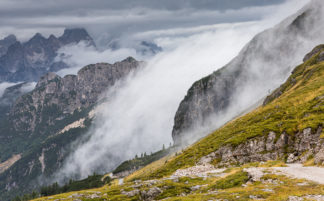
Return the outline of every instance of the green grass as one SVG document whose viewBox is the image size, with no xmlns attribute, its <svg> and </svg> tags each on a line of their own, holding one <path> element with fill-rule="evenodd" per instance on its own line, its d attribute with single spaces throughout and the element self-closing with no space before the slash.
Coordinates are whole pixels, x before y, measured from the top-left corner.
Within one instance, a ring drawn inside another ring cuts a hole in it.
<svg viewBox="0 0 324 201">
<path fill-rule="evenodd" d="M 200 178 L 193 178 L 185 177 L 181 178 L 177 181 L 159 179 L 154 185 L 148 185 L 147 183 L 141 182 L 142 185 L 137 188 L 140 192 L 155 187 L 160 188 L 163 192 L 153 199 L 156 200 L 185 200 L 209 200 L 213 199 L 232 200 L 251 200 L 250 196 L 254 196 L 258 198 L 273 201 L 281 201 L 287 200 L 289 196 L 321 195 L 324 194 L 324 185 L 317 184 L 300 179 L 294 179 L 281 175 L 275 175 L 270 173 L 266 174 L 262 177 L 262 180 L 272 182 L 256 182 L 248 184 L 246 173 L 242 171 L 244 167 L 231 168 L 225 177 L 211 177 L 206 179 Z M 95 189 L 68 193 L 52 196 L 52 200 L 59 199 L 70 201 L 75 200 L 69 196 L 76 194 L 90 195 L 94 192 L 99 192 L 102 197 L 95 200 L 124 200 L 128 201 L 133 200 L 141 200 L 140 194 L 132 197 L 127 197 L 120 192 L 133 190 L 134 182 L 127 182 L 121 186 L 115 185 L 107 185 L 103 187 Z M 201 186 L 199 190 L 192 190 L 191 187 L 199 184 Z M 47 200 L 48 196 L 34 200 L 39 201 Z M 81 200 L 91 200 L 86 198 L 81 198 Z M 304 183 L 304 185 L 296 185 L 299 183 Z M 245 183 L 245 187 L 241 185 Z M 255 166 L 261 166 L 262 164 Z"/>
<path fill-rule="evenodd" d="M 314 131 L 318 126 L 323 125 L 324 119 L 324 62 L 316 63 L 319 53 L 300 66 L 296 67 L 289 79 L 280 87 L 283 94 L 266 105 L 261 107 L 242 117 L 235 119 L 188 148 L 181 154 L 171 158 L 164 164 L 157 168 L 150 174 L 137 175 L 137 179 L 146 179 L 159 178 L 170 175 L 178 169 L 193 166 L 199 161 L 201 157 L 217 150 L 221 147 L 226 145 L 230 145 L 234 147 L 252 138 L 265 135 L 272 131 L 279 135 L 284 132 L 290 135 L 292 135 L 306 128 L 312 128 Z"/>
<path fill-rule="evenodd" d="M 287 200 L 289 196 L 324 195 L 324 185 L 321 185 L 309 182 L 305 185 L 296 185 L 299 183 L 305 183 L 305 180 L 293 179 L 280 175 L 267 174 L 261 179 L 266 180 L 277 181 L 272 183 L 267 183 L 257 182 L 242 186 L 242 184 L 247 184 L 248 178 L 247 173 L 243 172 L 243 168 L 252 167 L 262 167 L 285 166 L 282 161 L 269 161 L 265 163 L 253 163 L 245 164 L 241 167 L 232 167 L 225 171 L 226 175 L 223 177 L 211 177 L 206 179 L 182 177 L 177 181 L 170 180 L 165 178 L 173 173 L 178 169 L 193 166 L 204 156 L 219 149 L 220 147 L 228 145 L 235 147 L 249 139 L 266 135 L 271 131 L 275 132 L 278 136 L 284 132 L 292 136 L 298 132 L 306 128 L 316 129 L 324 124 L 324 63 L 317 63 L 318 53 L 310 59 L 296 68 L 288 79 L 278 90 L 282 91 L 280 96 L 273 96 L 266 105 L 260 107 L 248 114 L 233 120 L 178 154 L 167 156 L 137 171 L 125 179 L 125 183 L 121 186 L 115 185 L 105 186 L 93 191 L 99 191 L 106 194 L 105 198 L 112 200 L 140 200 L 139 195 L 132 197 L 128 197 L 120 193 L 124 190 L 131 191 L 136 179 L 145 180 L 156 179 L 157 183 L 152 185 L 148 185 L 143 182 L 139 190 L 147 190 L 153 187 L 158 187 L 164 191 L 155 199 L 172 200 L 209 200 L 213 199 L 234 200 L 251 200 L 251 196 L 255 196 L 259 199 L 272 200 Z M 55 196 L 55 198 L 67 198 L 70 194 L 63 194 Z M 202 187 L 198 190 L 192 191 L 191 187 L 197 185 Z M 43 198 L 37 200 L 46 200 Z"/>
<path fill-rule="evenodd" d="M 214 189 L 226 189 L 235 187 L 240 186 L 248 181 L 248 175 L 247 173 L 242 171 L 239 171 L 226 177 L 225 178 L 218 181 L 210 188 Z"/>
</svg>

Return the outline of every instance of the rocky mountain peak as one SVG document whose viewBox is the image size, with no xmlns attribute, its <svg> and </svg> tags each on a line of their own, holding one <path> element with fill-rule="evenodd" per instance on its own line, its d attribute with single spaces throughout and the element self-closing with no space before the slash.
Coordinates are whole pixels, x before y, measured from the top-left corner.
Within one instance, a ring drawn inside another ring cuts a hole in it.
<svg viewBox="0 0 324 201">
<path fill-rule="evenodd" d="M 51 34 L 48 39 L 50 41 L 54 41 L 58 40 L 58 38 L 52 34 Z"/>
<path fill-rule="evenodd" d="M 66 29 L 63 34 L 63 35 L 58 38 L 51 34 L 47 39 L 39 33 L 36 33 L 29 41 L 22 43 L 16 41 L 14 36 L 11 36 L 5 40 L 0 41 L 0 56 L 2 56 L 0 60 L 0 81 L 9 81 L 13 82 L 26 81 L 37 81 L 41 75 L 43 75 L 48 72 L 55 72 L 68 67 L 68 65 L 63 62 L 54 61 L 57 55 L 57 50 L 66 45 L 79 43 L 81 41 L 85 41 L 90 46 L 95 47 L 95 43 L 85 29 L 81 28 L 74 29 Z M 6 42 L 7 45 L 1 45 L 9 40 L 13 42 L 11 43 Z"/>
<path fill-rule="evenodd" d="M 133 62 L 138 62 L 132 57 L 127 57 L 127 58 L 122 61 L 122 62 L 126 62 L 130 63 Z"/>
<path fill-rule="evenodd" d="M 34 41 L 45 40 L 44 36 L 41 35 L 43 34 L 37 33 L 28 41 Z"/>
<path fill-rule="evenodd" d="M 65 29 L 63 34 L 59 39 L 63 44 L 72 43 L 77 43 L 81 41 L 85 41 L 89 42 L 89 45 L 94 46 L 95 46 L 95 44 L 93 40 L 88 33 L 84 28 L 74 28 L 72 29 Z"/>
<path fill-rule="evenodd" d="M 0 57 L 6 53 L 9 47 L 13 44 L 17 42 L 16 36 L 12 34 L 10 35 L 9 35 L 2 40 L 0 40 Z"/>
<path fill-rule="evenodd" d="M 50 72 L 41 77 L 36 86 L 36 88 L 46 85 L 49 82 L 55 80 L 61 79 L 62 78 L 55 73 L 51 72 Z"/>
<path fill-rule="evenodd" d="M 7 36 L 2 40 L 4 41 L 12 44 L 13 43 L 17 41 L 17 39 L 15 35 L 11 34 Z"/>
</svg>

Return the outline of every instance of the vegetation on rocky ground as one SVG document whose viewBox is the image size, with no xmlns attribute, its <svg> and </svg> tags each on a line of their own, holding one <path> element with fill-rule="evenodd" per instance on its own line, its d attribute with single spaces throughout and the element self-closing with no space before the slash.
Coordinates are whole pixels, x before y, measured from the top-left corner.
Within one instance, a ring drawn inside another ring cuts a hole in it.
<svg viewBox="0 0 324 201">
<path fill-rule="evenodd" d="M 160 179 L 141 181 L 139 180 L 126 182 L 122 185 L 112 183 L 99 188 L 88 190 L 71 192 L 52 196 L 35 199 L 35 201 L 52 200 L 65 200 L 70 201 L 78 199 L 83 201 L 88 200 L 96 200 L 100 201 L 109 200 L 143 200 L 147 199 L 162 200 L 208 200 L 212 199 L 229 200 L 251 200 L 255 199 L 278 200 L 287 200 L 290 196 L 306 197 L 310 195 L 324 195 L 324 185 L 321 185 L 300 179 L 294 179 L 278 174 L 274 174 L 270 171 L 266 170 L 260 180 L 252 182 L 243 168 L 256 167 L 269 167 L 281 165 L 283 163 L 279 161 L 267 163 L 253 163 L 244 165 L 244 167 L 237 167 L 226 169 L 222 175 L 210 175 L 206 177 L 199 177 L 195 176 L 175 178 L 176 177 L 167 177 Z"/>
<path fill-rule="evenodd" d="M 314 130 L 323 125 L 324 119 L 324 62 L 317 62 L 320 52 L 296 68 L 286 82 L 280 87 L 282 91 L 281 95 L 264 106 L 260 107 L 246 115 L 233 120 L 201 140 L 189 147 L 181 153 L 176 156 L 171 158 L 164 164 L 160 164 L 160 167 L 155 167 L 151 174 L 137 174 L 136 179 L 148 179 L 161 178 L 170 175 L 178 169 L 193 166 L 204 156 L 219 149 L 220 147 L 228 145 L 236 146 L 250 139 L 268 134 L 271 130 L 279 136 L 283 131 L 292 136 L 298 132 L 306 128 L 311 128 Z"/>
<path fill-rule="evenodd" d="M 41 196 L 49 196 L 68 192 L 84 190 L 85 189 L 89 189 L 101 187 L 106 184 L 108 184 L 111 182 L 111 178 L 106 176 L 104 178 L 103 175 L 94 174 L 82 180 L 72 180 L 72 179 L 66 184 L 61 186 L 56 182 L 48 186 L 45 186 L 41 187 L 39 192 L 34 191 L 30 194 L 26 194 L 22 196 L 18 196 L 12 201 L 25 201 L 29 200 L 34 199 Z"/>
<path fill-rule="evenodd" d="M 139 170 L 125 178 L 125 183 L 121 185 L 114 182 L 101 188 L 58 195 L 51 198 L 71 200 L 79 196 L 81 200 L 87 200 L 94 196 L 98 200 L 135 200 L 153 198 L 159 200 L 208 200 L 212 199 L 229 200 L 251 200 L 255 199 L 278 200 L 286 200 L 292 196 L 308 199 L 314 199 L 310 196 L 324 195 L 324 186 L 316 183 L 299 179 L 293 179 L 283 175 L 275 174 L 270 171 L 264 173 L 260 181 L 252 181 L 244 168 L 257 167 L 286 166 L 282 161 L 272 161 L 265 163 L 251 163 L 238 167 L 234 166 L 225 170 L 223 175 L 210 175 L 206 177 L 193 176 L 189 177 L 177 177 L 171 176 L 176 170 L 194 166 L 199 162 L 202 157 L 217 150 L 221 147 L 229 145 L 235 147 L 249 139 L 265 135 L 272 131 L 279 135 L 284 132 L 291 136 L 306 128 L 316 130 L 319 126 L 323 126 L 324 118 L 324 63 L 318 60 L 322 50 L 297 67 L 287 81 L 268 98 L 266 104 L 243 116 L 233 120 L 201 140 L 179 153 L 167 156 Z M 40 198 L 39 200 L 44 200 L 49 198 Z M 307 163 L 311 163 L 311 157 Z"/>
<path fill-rule="evenodd" d="M 126 171 L 131 171 L 136 170 L 149 164 L 160 159 L 165 156 L 169 154 L 172 149 L 172 147 L 167 148 L 163 145 L 163 149 L 156 152 L 150 154 L 142 153 L 141 156 L 137 156 L 137 154 L 133 159 L 125 161 L 118 166 L 113 172 L 113 174 L 117 174 Z"/>
</svg>

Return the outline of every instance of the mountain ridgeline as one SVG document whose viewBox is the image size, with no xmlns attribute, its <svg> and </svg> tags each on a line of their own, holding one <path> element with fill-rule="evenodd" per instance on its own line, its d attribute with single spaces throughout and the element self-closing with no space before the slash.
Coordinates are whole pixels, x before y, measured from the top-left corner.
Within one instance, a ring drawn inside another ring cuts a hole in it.
<svg viewBox="0 0 324 201">
<path fill-rule="evenodd" d="M 86 30 L 81 28 L 76 28 L 74 29 L 65 29 L 62 36 L 58 37 L 51 35 L 47 38 L 38 33 L 34 35 L 31 39 L 26 42 L 19 42 L 14 35 L 10 35 L 2 40 L 0 40 L 0 82 L 6 81 L 13 82 L 38 81 L 39 77 L 48 72 L 55 72 L 68 67 L 64 62 L 54 60 L 57 56 L 57 50 L 66 45 L 79 43 L 80 41 L 84 41 L 90 46 L 96 47 L 93 40 Z"/>
<path fill-rule="evenodd" d="M 305 57 L 303 63 L 295 67 L 288 79 L 283 84 L 267 97 L 263 104 L 254 110 L 231 121 L 187 148 L 174 154 L 152 163 L 124 178 L 122 183 L 117 183 L 117 179 L 109 184 L 100 188 L 55 195 L 48 197 L 41 197 L 35 201 L 51 200 L 89 200 L 93 199 L 104 200 L 204 200 L 298 200 L 322 200 L 324 193 L 322 179 L 320 184 L 311 181 L 320 181 L 316 178 L 320 171 L 324 171 L 323 167 L 300 167 L 292 169 L 298 173 L 303 179 L 297 179 L 282 170 L 291 170 L 296 164 L 287 167 L 287 163 L 301 163 L 308 166 L 324 165 L 324 136 L 323 132 L 324 118 L 324 44 L 315 48 Z M 136 165 L 141 162 L 136 158 L 124 163 L 119 167 L 120 171 Z M 313 168 L 318 171 L 311 174 Z M 310 177 L 305 177 L 300 175 L 313 175 Z"/>
<path fill-rule="evenodd" d="M 284 81 L 298 61 L 313 47 L 322 42 L 324 35 L 324 30 L 322 26 L 324 10 L 322 1 L 313 0 L 313 1 L 297 13 L 276 26 L 257 35 L 247 44 L 237 57 L 232 60 L 229 64 L 193 84 L 180 104 L 174 119 L 174 125 L 172 133 L 173 138 L 176 144 L 191 142 L 205 134 L 206 130 L 201 133 L 199 128 L 209 128 L 207 132 L 215 129 L 215 125 L 220 126 L 227 121 L 240 114 L 267 95 Z"/>
<path fill-rule="evenodd" d="M 126 77 L 136 70 L 145 63 L 137 61 L 130 57 L 122 61 L 113 64 L 103 63 L 92 64 L 84 67 L 79 71 L 77 75 L 68 75 L 62 78 L 54 73 L 48 73 L 41 77 L 34 90 L 19 97 L 12 106 L 8 114 L 1 123 L 0 130 L 0 166 L 5 166 L 2 170 L 0 169 L 0 200 L 14 196 L 38 187 L 37 177 L 50 177 L 62 165 L 64 160 L 73 149 L 72 143 L 77 140 L 81 140 L 89 130 L 95 111 L 95 106 L 106 99 L 104 92 Z"/>
<path fill-rule="evenodd" d="M 20 97 L 13 106 L 9 115 L 9 119 L 13 123 L 13 127 L 16 131 L 23 132 L 40 132 L 45 129 L 48 125 L 53 125 L 56 120 L 64 119 L 66 115 L 71 115 L 77 110 L 81 110 L 93 106 L 98 100 L 101 94 L 108 88 L 114 85 L 119 80 L 127 75 L 138 67 L 141 63 L 130 57 L 120 62 L 116 62 L 115 64 L 102 63 L 92 64 L 85 67 L 80 70 L 77 75 L 67 75 L 63 78 L 62 78 L 54 73 L 48 73 L 42 77 L 40 79 L 33 91 Z M 43 124 L 45 127 L 38 127 Z"/>
</svg>

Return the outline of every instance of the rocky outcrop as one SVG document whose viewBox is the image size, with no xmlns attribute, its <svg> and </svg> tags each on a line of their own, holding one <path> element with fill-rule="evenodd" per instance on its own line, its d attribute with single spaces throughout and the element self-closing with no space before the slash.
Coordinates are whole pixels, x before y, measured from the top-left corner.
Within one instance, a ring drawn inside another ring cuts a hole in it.
<svg viewBox="0 0 324 201">
<path fill-rule="evenodd" d="M 49 73 L 41 77 L 34 90 L 26 94 L 18 99 L 12 108 L 9 117 L 16 131 L 23 131 L 34 132 L 37 127 L 42 124 L 45 126 L 53 125 L 56 120 L 62 120 L 67 115 L 71 115 L 77 110 L 81 110 L 94 105 L 99 99 L 101 94 L 110 87 L 114 85 L 117 81 L 124 77 L 137 68 L 141 63 L 132 58 L 128 58 L 120 62 L 116 62 L 115 64 L 102 63 L 92 64 L 85 67 L 80 70 L 77 75 L 68 75 L 62 78 L 54 73 Z"/>
<path fill-rule="evenodd" d="M 140 194 L 141 199 L 145 201 L 149 201 L 154 200 L 155 196 L 156 197 L 163 192 L 160 188 L 156 187 L 154 187 L 150 188 L 151 189 L 141 191 Z"/>
<path fill-rule="evenodd" d="M 180 104 L 175 116 L 172 134 L 175 144 L 180 144 L 188 138 L 195 138 L 195 136 L 187 136 L 189 132 L 197 127 L 206 127 L 207 119 L 213 115 L 213 123 L 215 126 L 215 121 L 222 121 L 225 115 L 231 114 L 230 119 L 238 115 L 253 104 L 263 97 L 268 96 L 267 92 L 276 88 L 286 79 L 298 60 L 304 56 L 308 48 L 310 49 L 320 42 L 324 36 L 324 30 L 321 29 L 322 17 L 323 1 L 314 0 L 297 14 L 287 19 L 275 27 L 259 34 L 252 39 L 243 49 L 237 57 L 224 67 L 208 76 L 194 83 L 188 91 L 187 94 Z"/>
<path fill-rule="evenodd" d="M 86 41 L 91 47 L 96 45 L 85 29 L 76 28 L 78 29 L 66 29 L 63 34 L 63 35 L 57 38 L 53 35 L 47 38 L 38 33 L 33 36 L 30 40 L 24 43 L 18 42 L 14 36 L 10 36 L 4 39 L 7 45 L 2 45 L 3 42 L 0 41 L 0 81 L 9 81 L 13 82 L 24 81 L 38 81 L 40 76 L 48 72 L 54 72 L 67 67 L 66 63 L 55 61 L 57 54 L 57 50 L 62 47 L 69 44 L 78 43 L 81 41 Z"/>
<path fill-rule="evenodd" d="M 216 151 L 211 153 L 206 156 L 201 158 L 200 163 L 208 163 L 214 160 L 218 161 L 218 166 L 226 166 L 236 164 L 242 164 L 252 162 L 258 162 L 272 160 L 284 160 L 288 163 L 303 163 L 311 158 L 315 158 L 315 163 L 320 165 L 324 164 L 324 139 L 320 138 L 322 131 L 322 127 L 318 127 L 317 131 L 310 128 L 307 128 L 293 136 L 284 133 L 278 134 L 271 132 L 268 135 L 247 140 L 247 141 L 235 147 L 228 145 L 222 147 Z"/>
</svg>

